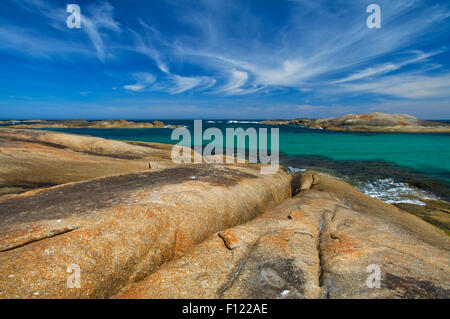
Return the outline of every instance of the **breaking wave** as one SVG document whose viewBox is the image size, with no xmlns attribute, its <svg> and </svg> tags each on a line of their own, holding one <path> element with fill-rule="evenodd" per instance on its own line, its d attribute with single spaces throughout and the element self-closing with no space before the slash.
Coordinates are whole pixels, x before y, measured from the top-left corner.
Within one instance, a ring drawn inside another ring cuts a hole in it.
<svg viewBox="0 0 450 319">
<path fill-rule="evenodd" d="M 405 183 L 396 182 L 391 178 L 387 178 L 374 181 L 366 181 L 356 182 L 355 185 L 360 191 L 370 196 L 391 204 L 398 203 L 406 203 L 418 205 L 425 205 L 425 203 L 419 199 L 432 200 L 436 200 L 437 197 L 423 190 L 411 186 Z"/>
<path fill-rule="evenodd" d="M 397 182 L 392 178 L 388 178 L 375 180 L 355 180 L 344 176 L 338 177 L 333 174 L 329 174 L 322 172 L 319 174 L 321 174 L 349 182 L 362 192 L 372 197 L 383 201 L 390 204 L 401 203 L 406 203 L 418 205 L 427 205 L 421 200 L 438 200 L 438 197 L 424 190 L 408 185 L 407 183 Z M 305 171 L 308 169 L 289 166 L 285 170 L 290 174 L 297 174 Z"/>
<path fill-rule="evenodd" d="M 228 121 L 227 122 L 227 123 L 240 124 L 260 124 L 260 122 L 258 121 L 242 121 L 234 120 L 230 120 Z"/>
</svg>

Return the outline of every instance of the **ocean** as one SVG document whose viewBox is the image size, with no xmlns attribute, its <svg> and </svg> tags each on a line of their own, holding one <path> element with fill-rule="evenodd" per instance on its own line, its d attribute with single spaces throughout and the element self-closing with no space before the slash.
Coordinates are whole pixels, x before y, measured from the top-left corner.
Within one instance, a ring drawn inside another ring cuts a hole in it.
<svg viewBox="0 0 450 319">
<path fill-rule="evenodd" d="M 290 125 L 271 126 L 258 124 L 259 120 L 238 121 L 234 120 L 203 120 L 203 129 L 214 127 L 221 129 L 224 135 L 226 127 L 256 127 L 279 128 L 280 162 L 288 171 L 295 172 L 310 168 L 319 170 L 347 181 L 368 195 L 392 203 L 406 202 L 416 204 L 424 204 L 416 196 L 432 199 L 438 198 L 450 201 L 450 134 L 446 133 L 421 134 L 417 133 L 367 133 L 337 132 L 302 128 Z M 83 134 L 111 139 L 153 142 L 175 144 L 179 141 L 171 140 L 172 129 L 167 128 L 159 129 L 53 129 L 51 130 L 79 134 Z M 183 125 L 192 130 L 194 121 L 184 120 L 161 120 L 166 124 Z"/>
</svg>

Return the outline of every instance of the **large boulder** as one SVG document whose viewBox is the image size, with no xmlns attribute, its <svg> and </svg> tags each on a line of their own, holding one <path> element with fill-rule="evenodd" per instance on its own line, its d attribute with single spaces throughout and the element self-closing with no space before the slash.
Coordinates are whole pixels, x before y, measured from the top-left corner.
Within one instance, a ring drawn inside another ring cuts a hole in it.
<svg viewBox="0 0 450 319">
<path fill-rule="evenodd" d="M 300 210 L 300 200 L 292 199 L 283 202 L 268 212 L 245 224 L 212 235 L 202 243 L 195 247 L 184 256 L 169 263 L 140 282 L 125 289 L 116 297 L 120 298 L 318 298 L 323 295 L 319 285 L 320 260 L 317 249 L 319 235 L 320 215 Z"/>
<path fill-rule="evenodd" d="M 297 194 L 298 192 L 310 189 L 312 186 L 318 184 L 320 178 L 318 173 L 314 171 L 310 170 L 309 170 L 299 174 L 294 174 L 291 181 L 291 186 L 293 195 Z"/>
<path fill-rule="evenodd" d="M 448 236 L 431 225 L 411 214 L 363 194 L 344 182 L 322 176 L 319 182 L 308 190 L 303 191 L 249 222 L 212 235 L 181 258 L 173 260 L 140 282 L 125 288 L 115 297 L 122 298 L 450 298 L 450 242 Z M 375 276 L 379 269 L 379 288 Z"/>
<path fill-rule="evenodd" d="M 253 219 L 264 211 L 290 196 L 290 177 L 282 171 L 271 175 L 261 175 L 259 166 L 247 166 L 200 164 L 95 179 L 12 195 L 0 197 L 0 298 L 102 298 L 111 297 L 126 285 L 144 278 L 172 259 L 180 256 L 212 234 Z M 81 270 L 81 288 L 72 288 L 66 284 L 73 266 Z"/>
<path fill-rule="evenodd" d="M 31 189 L 58 185 L 64 183 L 81 181 L 93 178 L 136 172 L 149 169 L 149 162 L 152 169 L 170 167 L 175 165 L 171 159 L 171 145 L 152 143 L 117 141 L 94 137 L 55 132 L 32 130 L 0 128 L 0 195 L 11 193 L 19 193 Z"/>
</svg>

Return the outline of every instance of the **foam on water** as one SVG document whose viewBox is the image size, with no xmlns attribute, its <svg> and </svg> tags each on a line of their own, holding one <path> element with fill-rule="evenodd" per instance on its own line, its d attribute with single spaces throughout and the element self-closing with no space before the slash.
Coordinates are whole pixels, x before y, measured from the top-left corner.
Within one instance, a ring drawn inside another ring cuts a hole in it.
<svg viewBox="0 0 450 319">
<path fill-rule="evenodd" d="M 306 171 L 306 169 L 304 168 L 298 168 L 290 166 L 288 166 L 286 170 L 289 174 L 301 173 L 302 172 Z"/>
<path fill-rule="evenodd" d="M 417 187 L 433 194 L 444 200 L 450 201 L 450 133 L 443 134 L 389 133 L 356 133 L 306 129 L 291 125 L 279 125 L 279 140 L 280 164 L 286 167 L 291 166 L 290 173 L 300 172 L 307 168 L 319 171 L 326 171 L 335 176 L 340 177 L 358 186 L 360 190 L 372 196 L 392 203 L 403 202 L 423 203 L 409 196 L 427 197 L 429 193 L 421 192 Z M 177 144 L 179 140 L 172 140 L 170 129 L 49 129 L 53 131 L 60 131 L 77 134 L 83 134 L 112 139 Z M 228 119 L 203 121 L 203 128 L 216 127 L 222 130 L 225 139 L 226 128 L 241 127 L 245 129 L 256 126 L 260 122 L 253 119 L 242 120 Z M 193 136 L 193 120 L 167 120 L 166 125 L 182 125 L 190 130 Z M 269 140 L 272 135 L 268 132 Z"/>
<path fill-rule="evenodd" d="M 423 190 L 411 186 L 405 183 L 396 182 L 391 178 L 387 178 L 374 181 L 364 181 L 356 182 L 355 185 L 360 191 L 370 196 L 391 204 L 398 203 L 408 203 L 418 205 L 426 205 L 423 201 L 411 197 L 418 197 L 422 199 L 430 200 L 437 199 L 435 196 Z"/>
<path fill-rule="evenodd" d="M 258 121 L 242 121 L 234 120 L 230 120 L 228 121 L 227 122 L 227 123 L 234 124 L 260 124 L 260 122 Z"/>
<path fill-rule="evenodd" d="M 419 199 L 428 200 L 437 200 L 439 198 L 430 193 L 401 182 L 395 182 L 393 178 L 377 179 L 379 180 L 352 181 L 347 177 L 340 178 L 336 176 L 320 172 L 320 174 L 352 183 L 360 191 L 374 198 L 381 200 L 390 204 L 401 203 L 406 203 L 424 206 L 426 204 Z M 303 172 L 307 170 L 306 168 L 300 168 L 289 166 L 285 170 L 290 174 L 294 174 Z"/>
</svg>

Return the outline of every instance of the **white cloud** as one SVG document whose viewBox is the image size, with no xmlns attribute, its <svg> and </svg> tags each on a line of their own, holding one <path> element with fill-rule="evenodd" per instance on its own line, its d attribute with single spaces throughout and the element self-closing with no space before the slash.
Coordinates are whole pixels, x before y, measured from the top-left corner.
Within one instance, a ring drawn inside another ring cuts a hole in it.
<svg viewBox="0 0 450 319">
<path fill-rule="evenodd" d="M 129 90 L 136 92 L 141 91 L 146 88 L 147 88 L 156 81 L 156 77 L 152 74 L 150 73 L 140 72 L 136 72 L 138 73 L 133 73 L 132 76 L 137 83 L 133 84 L 125 85 L 123 87 L 124 89 Z"/>
<path fill-rule="evenodd" d="M 388 95 L 396 97 L 411 99 L 420 98 L 435 98 L 450 97 L 450 73 L 432 76 L 403 74 L 386 77 L 380 80 L 355 84 L 347 84 L 342 86 L 339 90 L 339 92 L 355 93 L 374 93 Z"/>
<path fill-rule="evenodd" d="M 379 75 L 387 73 L 396 70 L 400 68 L 400 65 L 398 65 L 391 63 L 387 63 L 376 67 L 370 67 L 366 69 L 353 74 L 344 78 L 340 80 L 336 81 L 336 83 L 341 83 L 348 82 L 356 80 L 358 80 L 376 75 Z"/>
<path fill-rule="evenodd" d="M 173 84 L 167 91 L 171 94 L 178 94 L 192 89 L 198 87 L 203 88 L 207 88 L 215 84 L 215 80 L 208 77 L 186 77 L 177 75 L 173 74 L 175 75 L 171 75 L 171 80 Z"/>
<path fill-rule="evenodd" d="M 291 86 L 295 86 L 302 82 L 301 81 L 318 72 L 318 70 L 310 66 L 298 59 L 295 60 L 287 60 L 283 61 L 280 67 L 273 67 L 269 69 L 264 68 L 252 67 L 252 69 L 255 73 L 257 75 L 258 81 L 264 85 L 274 85 Z"/>
<path fill-rule="evenodd" d="M 78 54 L 91 55 L 96 56 L 90 50 L 81 45 L 76 44 L 68 45 L 65 41 L 44 36 L 36 32 L 17 27 L 10 26 L 8 29 L 0 27 L 0 41 L 3 49 L 14 50 L 12 51 L 23 53 L 36 58 L 50 58 L 54 56 L 65 57 L 69 54 Z"/>
<path fill-rule="evenodd" d="M 98 1 L 87 6 L 83 6 L 81 12 L 81 31 L 87 34 L 96 52 L 97 57 L 102 61 L 106 58 L 106 52 L 104 42 L 104 37 L 102 30 L 117 32 L 121 31 L 119 24 L 114 20 L 113 15 L 114 8 L 106 1 Z M 55 29 L 61 32 L 68 32 L 66 24 L 67 15 L 65 2 L 58 5 L 51 4 L 41 0 L 17 0 L 16 3 L 22 7 L 30 11 L 39 13 L 44 16 L 47 23 Z M 67 47 L 71 48 L 74 44 L 70 41 L 70 37 L 66 35 L 66 40 L 59 40 L 61 45 L 48 47 L 49 46 L 33 45 L 34 52 L 23 43 L 18 42 L 12 43 L 17 50 L 36 56 L 44 55 L 46 51 L 67 51 Z M 8 26 L 9 31 L 14 30 L 12 26 Z M 32 37 L 31 33 L 24 37 Z M 34 43 L 39 43 L 37 39 Z M 15 36 L 20 37 L 17 34 Z"/>
<path fill-rule="evenodd" d="M 192 63 L 197 63 L 206 68 L 216 70 L 228 83 L 214 91 L 227 94 L 242 94 L 244 80 L 247 87 L 271 90 L 274 87 L 309 88 L 320 87 L 335 81 L 336 75 L 341 75 L 338 84 L 382 75 L 398 70 L 407 65 L 423 63 L 436 53 L 417 53 L 416 57 L 402 61 L 385 63 L 373 66 L 374 61 L 385 59 L 390 53 L 407 53 L 406 49 L 446 18 L 441 12 L 447 12 L 445 6 L 424 7 L 421 11 L 413 15 L 409 14 L 412 6 L 423 4 L 420 0 L 413 4 L 408 0 L 400 0 L 383 6 L 383 29 L 376 31 L 366 28 L 364 14 L 360 12 L 360 6 L 352 3 L 344 4 L 335 9 L 339 12 L 331 11 L 324 2 L 298 1 L 298 7 L 291 10 L 285 21 L 286 27 L 269 36 L 260 36 L 259 30 L 264 30 L 264 22 L 247 10 L 241 10 L 239 18 L 234 23 L 242 26 L 242 33 L 247 34 L 253 29 L 258 30 L 250 40 L 239 42 L 234 34 L 229 34 L 229 24 L 219 17 L 225 16 L 235 9 L 233 5 L 226 2 L 211 4 L 204 2 L 205 10 L 190 11 L 184 10 L 182 19 L 199 33 L 204 41 L 181 36 L 177 38 L 177 43 L 182 43 L 182 50 L 172 47 L 170 53 Z M 352 70 L 362 67 L 362 70 L 348 74 Z M 404 19 L 405 14 L 411 19 Z M 237 70 L 242 73 L 233 74 Z"/>
<path fill-rule="evenodd" d="M 297 0 L 295 6 L 279 13 L 282 24 L 275 28 L 243 3 L 216 0 L 212 1 L 200 1 L 195 8 L 180 2 L 170 2 L 172 23 L 180 28 L 164 29 L 164 24 L 153 23 L 158 20 L 157 12 L 153 17 L 143 17 L 132 28 L 118 23 L 114 18 L 114 8 L 106 1 L 96 2 L 82 9 L 82 30 L 86 32 L 92 44 L 74 43 L 69 40 L 42 39 L 34 32 L 8 26 L 8 31 L 0 27 L 0 40 L 7 49 L 15 48 L 30 55 L 47 57 L 53 54 L 64 56 L 67 52 L 79 52 L 96 56 L 101 60 L 107 59 L 116 50 L 126 50 L 141 54 L 155 61 L 141 69 L 150 70 L 159 77 L 145 72 L 132 74 L 130 80 L 122 85 L 124 89 L 135 92 L 157 90 L 174 95 L 193 90 L 201 90 L 219 95 L 242 95 L 262 91 L 269 94 L 277 90 L 287 91 L 291 88 L 303 92 L 310 92 L 307 97 L 316 98 L 331 92 L 336 98 L 368 93 L 381 94 L 404 99 L 447 97 L 448 93 L 448 77 L 442 71 L 431 74 L 424 69 L 439 51 L 427 53 L 406 51 L 413 47 L 417 47 L 418 41 L 433 36 L 437 26 L 448 17 L 448 9 L 443 3 L 425 7 L 425 1 L 398 0 L 394 2 L 381 0 L 383 28 L 379 30 L 369 30 L 365 24 L 366 14 L 359 3 L 343 1 L 332 10 L 324 1 Z M 68 32 L 65 22 L 67 15 L 63 9 L 42 0 L 17 0 L 18 5 L 39 11 L 48 18 L 50 25 L 62 32 Z M 280 1 L 280 8 L 287 3 Z M 155 29 L 157 24 L 162 30 Z M 325 104 L 322 99 L 318 104 Z"/>
<path fill-rule="evenodd" d="M 145 87 L 145 85 L 139 84 L 134 84 L 132 85 L 127 85 L 123 86 L 123 88 L 129 90 L 133 91 L 137 92 L 135 91 L 140 91 L 144 89 Z"/>
<path fill-rule="evenodd" d="M 433 56 L 442 52 L 442 50 L 437 51 L 428 53 L 424 53 L 420 51 L 416 51 L 417 55 L 415 58 L 409 59 L 395 64 L 393 63 L 388 63 L 374 67 L 370 67 L 364 70 L 355 73 L 344 78 L 340 80 L 336 81 L 336 83 L 341 83 L 353 81 L 384 74 L 397 70 L 405 66 L 415 63 L 426 61 L 429 57 Z"/>
<path fill-rule="evenodd" d="M 97 55 L 100 60 L 104 61 L 105 57 L 105 50 L 104 41 L 100 31 L 103 29 L 118 32 L 120 31 L 119 25 L 113 18 L 113 12 L 114 8 L 106 1 L 91 4 L 87 9 L 90 14 L 89 16 L 83 13 L 81 18 L 82 28 L 88 35 L 97 52 Z"/>
<path fill-rule="evenodd" d="M 244 92 L 244 91 L 241 87 L 246 84 L 246 83 L 248 79 L 248 73 L 246 72 L 235 69 L 232 69 L 230 73 L 230 78 L 228 82 L 221 88 L 216 91 L 218 92 L 222 92 L 226 94 L 238 94 Z"/>
</svg>

